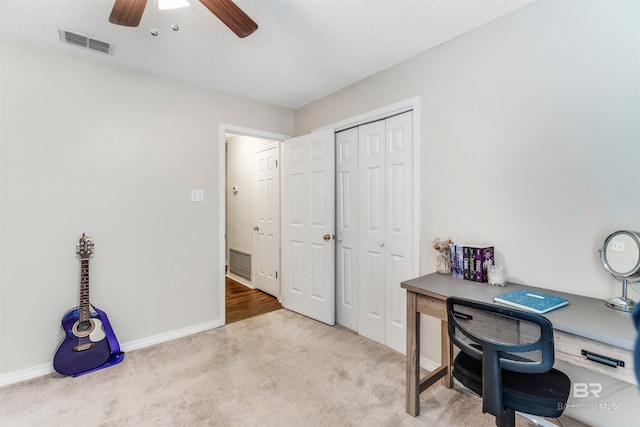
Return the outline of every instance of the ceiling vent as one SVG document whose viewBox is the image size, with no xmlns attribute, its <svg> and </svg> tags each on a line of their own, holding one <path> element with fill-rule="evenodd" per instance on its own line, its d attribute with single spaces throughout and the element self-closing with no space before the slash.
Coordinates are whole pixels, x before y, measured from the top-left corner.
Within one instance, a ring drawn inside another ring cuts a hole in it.
<svg viewBox="0 0 640 427">
<path fill-rule="evenodd" d="M 114 46 L 110 43 L 105 41 L 92 38 L 88 36 L 76 33 L 63 29 L 59 29 L 59 32 L 61 41 L 83 47 L 104 53 L 111 54 Z"/>
</svg>

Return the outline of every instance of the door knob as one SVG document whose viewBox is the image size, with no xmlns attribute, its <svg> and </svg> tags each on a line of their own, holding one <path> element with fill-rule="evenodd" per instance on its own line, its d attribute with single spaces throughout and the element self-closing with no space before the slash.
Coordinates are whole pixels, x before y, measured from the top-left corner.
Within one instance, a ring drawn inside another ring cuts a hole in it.
<svg viewBox="0 0 640 427">
<path fill-rule="evenodd" d="M 259 231 L 259 226 L 255 226 L 252 228 L 256 231 Z"/>
<path fill-rule="evenodd" d="M 331 235 L 329 234 L 325 234 L 323 237 L 323 238 L 325 241 L 329 241 L 331 239 Z"/>
</svg>

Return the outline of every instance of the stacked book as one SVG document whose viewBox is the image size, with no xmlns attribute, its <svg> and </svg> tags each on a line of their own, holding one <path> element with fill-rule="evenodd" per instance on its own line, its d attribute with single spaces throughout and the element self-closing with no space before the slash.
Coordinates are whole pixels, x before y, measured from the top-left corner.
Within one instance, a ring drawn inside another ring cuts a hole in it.
<svg viewBox="0 0 640 427">
<path fill-rule="evenodd" d="M 494 247 L 486 245 L 455 244 L 450 246 L 450 254 L 452 277 L 478 282 L 487 282 L 488 269 L 494 263 Z"/>
</svg>

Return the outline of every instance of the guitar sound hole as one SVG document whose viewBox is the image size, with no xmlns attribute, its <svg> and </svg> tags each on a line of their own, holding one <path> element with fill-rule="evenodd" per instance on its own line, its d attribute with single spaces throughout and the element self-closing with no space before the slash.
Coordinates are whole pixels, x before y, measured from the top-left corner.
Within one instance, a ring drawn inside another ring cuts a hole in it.
<svg viewBox="0 0 640 427">
<path fill-rule="evenodd" d="M 88 336 L 94 330 L 95 326 L 94 322 L 91 319 L 86 321 L 78 321 L 74 324 L 73 329 L 73 334 L 80 338 Z"/>
</svg>

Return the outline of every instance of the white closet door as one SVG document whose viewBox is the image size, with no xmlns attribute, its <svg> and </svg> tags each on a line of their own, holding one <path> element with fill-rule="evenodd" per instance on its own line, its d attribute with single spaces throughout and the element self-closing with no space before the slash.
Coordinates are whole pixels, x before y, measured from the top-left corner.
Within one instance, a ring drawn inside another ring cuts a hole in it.
<svg viewBox="0 0 640 427">
<path fill-rule="evenodd" d="M 336 133 L 336 273 L 336 322 L 357 332 L 358 329 L 358 190 L 358 128 L 354 128 Z"/>
<path fill-rule="evenodd" d="M 413 229 L 413 135 L 412 112 L 408 112 L 386 119 L 386 188 L 385 199 L 386 235 L 385 239 L 386 257 L 386 345 L 402 353 L 406 352 L 406 291 L 399 286 L 401 282 L 414 277 L 413 254 L 414 242 L 417 237 Z"/>
<path fill-rule="evenodd" d="M 406 292 L 399 286 L 402 281 L 415 276 L 413 250 L 416 237 L 413 231 L 413 154 L 414 150 L 412 112 L 408 112 L 390 118 L 359 127 L 359 169 L 358 208 L 359 228 L 358 251 L 359 255 L 358 270 L 358 333 L 386 345 L 402 353 L 406 352 Z"/>
<path fill-rule="evenodd" d="M 335 324 L 335 256 L 333 235 L 335 231 L 335 139 L 333 131 L 325 131 L 286 140 L 283 145 L 282 160 L 282 266 L 283 303 L 286 308 L 331 325 Z"/>
<path fill-rule="evenodd" d="M 386 332 L 385 318 L 386 314 L 386 276 L 385 246 L 386 242 L 385 175 L 385 121 L 377 121 L 359 127 L 359 299 L 359 334 L 384 344 Z"/>
</svg>

